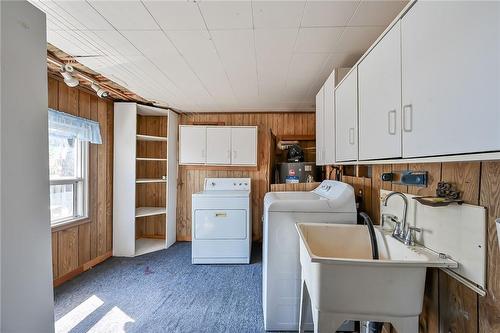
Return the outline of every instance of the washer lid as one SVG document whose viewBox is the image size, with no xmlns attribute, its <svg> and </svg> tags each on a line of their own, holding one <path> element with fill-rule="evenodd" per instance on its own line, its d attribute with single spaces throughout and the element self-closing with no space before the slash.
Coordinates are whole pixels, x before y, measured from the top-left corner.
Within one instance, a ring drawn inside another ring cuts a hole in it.
<svg viewBox="0 0 500 333">
<path fill-rule="evenodd" d="M 356 212 L 356 207 L 355 203 L 354 190 L 351 185 L 335 181 L 327 180 L 322 182 L 318 188 L 310 192 L 301 191 L 293 192 L 272 192 L 266 193 L 264 200 L 264 208 L 266 211 L 289 212 L 315 212 L 342 213 L 340 212 L 351 213 Z"/>
</svg>

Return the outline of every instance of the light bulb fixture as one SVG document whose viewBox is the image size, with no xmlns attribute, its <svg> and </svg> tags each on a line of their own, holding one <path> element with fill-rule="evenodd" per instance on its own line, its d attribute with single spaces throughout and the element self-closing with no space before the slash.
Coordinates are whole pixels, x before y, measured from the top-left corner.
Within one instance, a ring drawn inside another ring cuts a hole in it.
<svg viewBox="0 0 500 333">
<path fill-rule="evenodd" d="M 60 72 L 63 77 L 65 82 L 67 86 L 71 87 L 75 87 L 79 85 L 79 80 L 73 76 L 72 75 L 73 71 L 74 73 L 74 68 L 70 64 L 66 64 L 62 66 L 61 67 Z"/>
<path fill-rule="evenodd" d="M 94 82 L 92 82 L 91 87 L 96 93 L 98 97 L 103 98 L 105 98 L 109 96 L 109 92 L 102 88 L 97 84 Z"/>
</svg>

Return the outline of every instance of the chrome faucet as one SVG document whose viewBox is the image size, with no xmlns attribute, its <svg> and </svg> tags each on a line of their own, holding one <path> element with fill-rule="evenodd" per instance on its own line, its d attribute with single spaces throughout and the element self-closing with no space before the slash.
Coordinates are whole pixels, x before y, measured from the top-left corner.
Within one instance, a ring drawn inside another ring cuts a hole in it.
<svg viewBox="0 0 500 333">
<path fill-rule="evenodd" d="M 399 192 L 392 192 L 386 196 L 383 201 L 383 205 L 386 206 L 389 198 L 395 195 L 399 196 L 403 199 L 404 205 L 404 209 L 403 213 L 402 220 L 401 222 L 397 222 L 396 219 L 390 219 L 396 222 L 396 226 L 392 233 L 393 237 L 397 239 L 406 244 L 407 233 L 406 228 L 407 221 L 406 221 L 408 205 L 408 201 L 406 197 L 403 193 Z M 411 230 L 407 231 L 411 233 Z"/>
</svg>

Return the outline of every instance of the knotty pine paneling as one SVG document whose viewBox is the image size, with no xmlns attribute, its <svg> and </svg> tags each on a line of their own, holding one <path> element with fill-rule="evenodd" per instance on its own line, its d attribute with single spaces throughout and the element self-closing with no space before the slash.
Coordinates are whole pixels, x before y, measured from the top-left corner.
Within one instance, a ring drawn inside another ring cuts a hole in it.
<svg viewBox="0 0 500 333">
<path fill-rule="evenodd" d="M 179 166 L 178 183 L 177 228 L 177 240 L 191 241 L 191 197 L 193 193 L 202 190 L 205 177 L 251 177 L 252 203 L 252 231 L 254 240 L 260 240 L 262 236 L 261 220 L 263 205 L 263 196 L 269 191 L 270 177 L 268 168 L 270 143 L 270 128 L 275 135 L 293 134 L 298 135 L 315 135 L 315 113 L 210 113 L 208 114 L 183 114 L 180 119 L 180 124 L 192 124 L 217 123 L 227 125 L 245 125 L 258 126 L 258 167 L 231 167 Z"/>
<path fill-rule="evenodd" d="M 277 184 L 271 184 L 270 189 L 271 192 L 276 192 L 297 191 L 311 191 L 317 187 L 319 186 L 320 182 L 315 182 L 311 183 L 299 183 Z"/>
<path fill-rule="evenodd" d="M 52 253 L 54 284 L 59 284 L 83 271 L 85 267 L 90 267 L 105 259 L 111 255 L 112 245 L 112 195 L 113 157 L 113 105 L 111 101 L 99 99 L 96 95 L 79 88 L 69 88 L 59 79 L 48 75 L 48 107 L 74 115 L 94 120 L 100 122 L 103 145 L 89 144 L 89 218 L 81 224 L 52 230 Z"/>
</svg>

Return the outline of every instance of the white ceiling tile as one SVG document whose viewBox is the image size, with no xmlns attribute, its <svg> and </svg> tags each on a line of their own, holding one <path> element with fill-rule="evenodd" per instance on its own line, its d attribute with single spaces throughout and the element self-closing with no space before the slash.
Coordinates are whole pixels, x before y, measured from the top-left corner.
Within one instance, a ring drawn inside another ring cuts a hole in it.
<svg viewBox="0 0 500 333">
<path fill-rule="evenodd" d="M 218 30 L 216 31 L 211 31 L 211 34 L 222 63 L 228 75 L 232 86 L 238 100 L 257 98 L 258 94 L 258 89 L 255 54 L 253 30 Z"/>
<path fill-rule="evenodd" d="M 124 31 L 123 33 L 130 42 L 132 43 L 152 62 L 180 89 L 183 91 L 185 96 L 196 96 L 195 101 L 201 103 L 212 101 L 211 97 L 191 70 L 185 61 L 162 31 Z"/>
<path fill-rule="evenodd" d="M 340 51 L 336 49 L 340 37 L 344 29 L 343 27 L 323 27 L 319 28 L 300 28 L 295 48 L 295 52 L 331 52 Z"/>
<path fill-rule="evenodd" d="M 409 1 L 362 1 L 355 14 L 349 22 L 348 26 L 382 26 L 386 27 L 401 11 Z"/>
<path fill-rule="evenodd" d="M 254 1 L 252 4 L 254 24 L 255 28 L 291 28 L 300 26 L 301 19 L 305 4 L 305 1 Z"/>
<path fill-rule="evenodd" d="M 119 54 L 127 56 L 136 56 L 141 54 L 139 50 L 132 44 L 119 32 L 115 30 L 107 30 L 103 31 L 93 31 L 89 33 L 93 35 L 100 40 L 103 48 L 103 51 L 108 54 Z"/>
<path fill-rule="evenodd" d="M 130 31 L 122 31 L 122 33 L 136 48 L 140 49 L 142 53 L 148 56 L 162 56 L 162 55 L 167 57 L 178 53 L 174 46 L 167 37 L 163 31 Z"/>
<path fill-rule="evenodd" d="M 314 83 L 317 77 L 323 69 L 324 65 L 330 55 L 326 53 L 302 53 L 300 54 L 294 54 L 290 65 L 290 69 L 288 74 L 285 94 L 287 101 L 303 101 L 311 97 L 308 96 L 310 88 Z"/>
<path fill-rule="evenodd" d="M 87 2 L 83 1 L 69 1 L 54 1 L 54 4 L 58 7 L 61 12 L 61 15 L 74 22 L 76 27 L 80 30 L 111 30 L 113 29 L 111 25 L 92 7 Z"/>
<path fill-rule="evenodd" d="M 298 29 L 274 29 L 270 30 L 264 29 L 254 29 L 255 37 L 255 42 L 256 52 L 258 56 L 264 54 L 268 55 L 279 54 L 289 54 L 293 52 L 294 46 L 298 33 Z"/>
<path fill-rule="evenodd" d="M 308 1 L 306 4 L 301 25 L 303 27 L 326 27 L 345 26 L 354 13 L 359 3 L 359 0 L 354 1 Z"/>
<path fill-rule="evenodd" d="M 144 3 L 156 20 L 164 30 L 190 30 L 205 29 L 205 25 L 196 2 L 186 1 L 182 2 L 178 1 L 145 1 Z"/>
<path fill-rule="evenodd" d="M 226 1 L 200 1 L 198 4 L 202 14 L 209 29 L 252 29 L 252 18 L 251 1 L 236 1 L 232 2 L 230 1 L 224 2 Z"/>
<path fill-rule="evenodd" d="M 363 54 L 373 43 L 380 35 L 386 27 L 346 27 L 336 47 L 338 52 L 356 54 Z"/>
<path fill-rule="evenodd" d="M 47 31 L 47 42 L 57 47 L 63 51 L 75 57 L 80 56 L 87 56 L 100 55 L 103 53 L 96 48 L 90 43 L 86 40 L 84 44 L 84 38 L 81 38 L 81 34 L 77 31 L 72 30 L 70 31 Z"/>
<path fill-rule="evenodd" d="M 205 31 L 168 31 L 167 33 L 173 43 L 203 83 L 211 95 L 215 98 L 218 103 L 225 102 L 235 102 L 235 98 L 229 81 L 223 66 L 221 63 L 216 50 L 212 43 L 210 35 Z"/>
<path fill-rule="evenodd" d="M 159 29 L 157 24 L 144 6 L 141 1 L 132 0 L 130 1 L 90 1 L 89 4 L 95 9 L 115 28 L 119 30 L 155 30 Z"/>
</svg>

